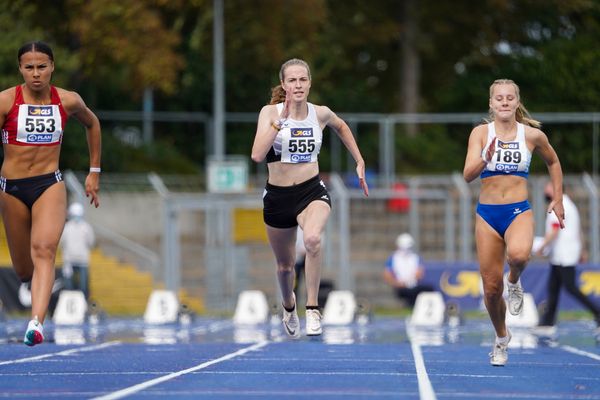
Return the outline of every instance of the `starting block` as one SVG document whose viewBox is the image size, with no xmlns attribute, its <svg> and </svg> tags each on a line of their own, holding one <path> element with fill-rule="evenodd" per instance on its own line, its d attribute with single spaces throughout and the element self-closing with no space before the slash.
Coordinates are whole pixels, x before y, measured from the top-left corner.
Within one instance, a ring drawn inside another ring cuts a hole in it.
<svg viewBox="0 0 600 400">
<path fill-rule="evenodd" d="M 444 324 L 446 306 L 441 293 L 439 292 L 421 292 L 417 297 L 409 322 L 412 326 L 434 327 L 438 327 Z"/>
<path fill-rule="evenodd" d="M 62 290 L 59 295 L 57 305 L 53 317 L 53 322 L 58 325 L 79 325 L 84 324 L 87 310 L 87 303 L 84 295 L 82 291 L 74 290 Z"/>
<path fill-rule="evenodd" d="M 508 310 L 508 306 L 507 304 L 506 318 L 505 320 L 508 327 L 518 327 L 531 328 L 537 326 L 539 322 L 539 317 L 536 305 L 533 297 L 531 293 L 525 292 L 523 298 L 523 309 L 519 315 L 512 315 Z"/>
<path fill-rule="evenodd" d="M 323 314 L 323 323 L 327 325 L 344 325 L 351 324 L 354 320 L 357 305 L 353 292 L 346 290 L 334 290 L 329 293 L 325 306 Z"/>
<path fill-rule="evenodd" d="M 179 302 L 175 293 L 167 290 L 154 290 L 151 294 L 147 304 L 144 316 L 144 321 L 149 324 L 164 324 L 177 322 L 179 307 Z"/>
<path fill-rule="evenodd" d="M 269 308 L 265 294 L 259 290 L 244 290 L 239 295 L 233 319 L 235 324 L 245 324 L 249 325 L 262 324 L 267 322 L 269 314 Z"/>
</svg>

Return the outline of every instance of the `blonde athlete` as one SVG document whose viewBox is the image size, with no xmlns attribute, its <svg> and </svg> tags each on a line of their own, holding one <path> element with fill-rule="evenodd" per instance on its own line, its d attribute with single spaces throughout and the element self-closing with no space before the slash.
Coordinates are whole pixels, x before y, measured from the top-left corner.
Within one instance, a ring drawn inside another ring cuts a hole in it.
<svg viewBox="0 0 600 400">
<path fill-rule="evenodd" d="M 268 179 L 263 195 L 264 210 L 263 214 L 269 240 L 276 259 L 278 280 L 283 299 L 283 323 L 286 333 L 295 339 L 300 336 L 300 328 L 295 297 L 293 292 L 294 284 L 295 244 L 298 224 L 304 232 L 304 245 L 306 249 L 305 281 L 307 290 L 306 319 L 306 335 L 320 335 L 322 331 L 318 300 L 322 257 L 321 239 L 331 208 L 331 201 L 325 185 L 319 176 L 318 155 L 321 147 L 324 127 L 328 126 L 335 131 L 356 161 L 356 170 L 363 193 L 368 197 L 368 187 L 365 177 L 365 164 L 351 131 L 346 123 L 327 107 L 311 104 L 307 100 L 311 86 L 311 77 L 308 63 L 298 59 L 291 59 L 282 65 L 279 73 L 280 85 L 272 89 L 272 98 L 270 104 L 263 107 L 259 115 L 251 158 L 256 162 L 261 162 L 266 158 L 268 169 Z"/>
<path fill-rule="evenodd" d="M 25 83 L 0 92 L 0 123 L 4 155 L 0 176 L 0 205 L 13 267 L 22 282 L 31 282 L 32 316 L 25 333 L 24 344 L 31 346 L 43 342 L 43 323 L 45 319 L 55 277 L 54 263 L 57 248 L 65 222 L 67 201 L 65 185 L 59 167 L 60 152 L 64 128 L 68 118 L 73 115 L 86 128 L 90 159 L 90 172 L 85 181 L 85 189 L 91 203 L 98 207 L 101 137 L 100 122 L 77 93 L 58 88 L 50 84 L 54 65 L 53 53 L 50 47 L 42 42 L 31 42 L 22 46 L 18 52 L 19 68 Z"/>
<path fill-rule="evenodd" d="M 491 122 L 475 127 L 470 135 L 463 174 L 466 181 L 471 182 L 480 175 L 481 185 L 475 225 L 476 242 L 484 293 L 484 301 L 496 334 L 495 344 L 490 354 L 492 366 L 503 366 L 508 361 L 507 350 L 511 335 L 505 324 L 506 305 L 503 299 L 503 276 L 505 259 L 510 267 L 507 279 L 509 312 L 515 316 L 522 311 L 523 291 L 519 279 L 528 262 L 532 247 L 534 232 L 534 222 L 528 199 L 527 179 L 532 152 L 536 152 L 545 160 L 554 190 L 554 196 L 548 207 L 548 212 L 554 211 L 562 229 L 564 225 L 563 192 L 562 186 L 563 176 L 559 160 L 546 135 L 539 129 L 540 123 L 531 118 L 520 100 L 519 88 L 511 79 L 496 80 L 490 87 L 489 112 Z"/>
</svg>

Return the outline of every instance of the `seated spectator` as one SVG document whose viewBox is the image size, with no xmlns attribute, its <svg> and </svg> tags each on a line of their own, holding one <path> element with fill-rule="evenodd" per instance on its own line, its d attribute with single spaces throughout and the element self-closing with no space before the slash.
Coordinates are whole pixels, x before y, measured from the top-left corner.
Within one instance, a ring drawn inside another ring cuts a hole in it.
<svg viewBox="0 0 600 400">
<path fill-rule="evenodd" d="M 419 283 L 422 279 L 424 275 L 424 269 L 421 263 L 419 255 L 414 250 L 414 240 L 411 235 L 407 233 L 400 234 L 396 241 L 397 249 L 388 259 L 385 266 L 384 275 L 385 280 L 395 291 L 397 297 L 403 300 L 413 308 L 417 297 L 419 293 L 427 291 L 436 291 L 431 285 Z"/>
</svg>

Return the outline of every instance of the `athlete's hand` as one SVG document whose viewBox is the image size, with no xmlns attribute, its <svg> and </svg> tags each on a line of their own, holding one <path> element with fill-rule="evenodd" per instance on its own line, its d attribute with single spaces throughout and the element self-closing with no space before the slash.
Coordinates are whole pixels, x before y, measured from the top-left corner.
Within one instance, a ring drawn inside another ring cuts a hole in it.
<svg viewBox="0 0 600 400">
<path fill-rule="evenodd" d="M 563 230 L 565 226 L 564 224 L 565 214 L 563 205 L 562 200 L 552 200 L 549 205 L 547 209 L 548 214 L 554 211 L 554 212 L 559 222 L 561 230 L 562 228 Z"/>
<path fill-rule="evenodd" d="M 282 123 L 289 118 L 290 110 L 291 97 L 292 89 L 290 88 L 283 87 L 284 90 L 286 94 L 286 97 L 284 102 L 284 106 L 279 117 L 280 117 L 280 123 Z"/>
<path fill-rule="evenodd" d="M 99 188 L 99 179 L 100 173 L 90 172 L 87 176 L 85 182 L 85 187 L 86 197 L 90 198 L 90 204 L 94 204 L 95 208 L 99 207 L 99 194 L 98 196 Z"/>
<path fill-rule="evenodd" d="M 369 192 L 368 185 L 366 180 L 365 173 L 365 168 L 364 163 L 361 163 L 357 164 L 356 170 L 359 180 L 359 184 L 364 193 L 367 198 L 369 194 Z"/>
<path fill-rule="evenodd" d="M 496 137 L 494 137 L 487 147 L 483 149 L 482 154 L 482 158 L 484 162 L 489 163 L 491 161 L 495 151 L 495 147 Z"/>
</svg>

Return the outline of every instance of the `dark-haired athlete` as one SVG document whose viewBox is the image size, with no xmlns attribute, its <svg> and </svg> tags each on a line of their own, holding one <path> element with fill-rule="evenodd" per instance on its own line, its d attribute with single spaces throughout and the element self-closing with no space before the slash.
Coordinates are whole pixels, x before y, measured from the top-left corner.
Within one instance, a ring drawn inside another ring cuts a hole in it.
<svg viewBox="0 0 600 400">
<path fill-rule="evenodd" d="M 24 339 L 25 344 L 32 346 L 43 341 L 43 323 L 45 319 L 55 277 L 55 255 L 66 217 L 67 198 L 65 186 L 59 167 L 60 149 L 66 121 L 71 116 L 75 117 L 86 129 L 90 160 L 90 171 L 85 182 L 86 194 L 97 208 L 99 204 L 98 194 L 101 153 L 101 130 L 99 121 L 77 93 L 52 86 L 50 82 L 54 68 L 54 58 L 51 48 L 43 42 L 31 42 L 22 46 L 18 52 L 19 68 L 25 83 L 0 92 L 0 123 L 4 155 L 0 176 L 0 205 L 13 267 L 22 282 L 31 282 L 32 318 L 28 325 Z"/>
</svg>

